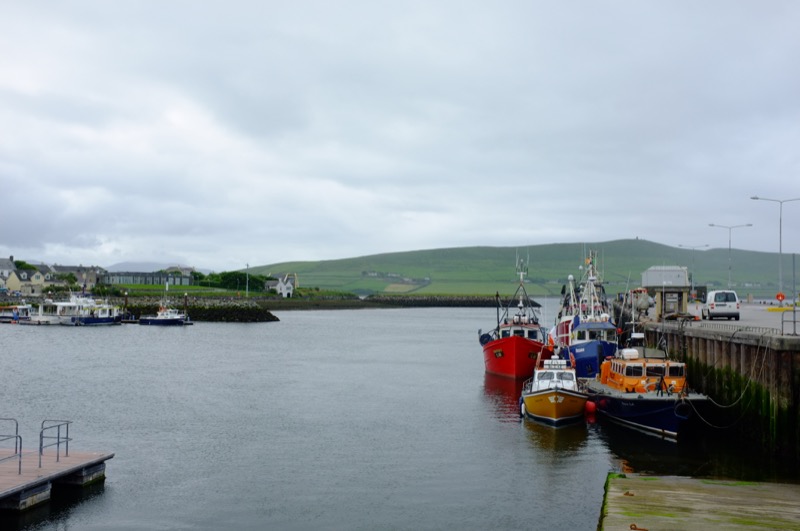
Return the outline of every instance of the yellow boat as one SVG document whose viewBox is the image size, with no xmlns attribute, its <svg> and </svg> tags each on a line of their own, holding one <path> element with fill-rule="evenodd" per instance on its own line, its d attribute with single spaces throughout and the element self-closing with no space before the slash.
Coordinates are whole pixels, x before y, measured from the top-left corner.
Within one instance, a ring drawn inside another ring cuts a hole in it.
<svg viewBox="0 0 800 531">
<path fill-rule="evenodd" d="M 583 416 L 588 395 L 579 391 L 574 367 L 567 367 L 566 359 L 550 359 L 544 361 L 535 368 L 533 377 L 524 382 L 519 402 L 521 416 L 530 418 L 557 427 L 579 419 Z"/>
</svg>

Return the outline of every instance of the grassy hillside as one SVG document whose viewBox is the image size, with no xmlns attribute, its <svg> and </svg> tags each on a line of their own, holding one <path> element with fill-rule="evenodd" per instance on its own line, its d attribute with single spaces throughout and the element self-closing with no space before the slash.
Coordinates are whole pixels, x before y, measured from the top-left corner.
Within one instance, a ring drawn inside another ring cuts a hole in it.
<svg viewBox="0 0 800 531">
<path fill-rule="evenodd" d="M 637 239 L 581 244 L 548 244 L 523 248 L 503 247 L 474 247 L 426 250 L 383 254 L 346 259 L 312 262 L 291 262 L 252 267 L 250 271 L 265 274 L 297 273 L 300 286 L 362 293 L 464 294 L 476 295 L 513 292 L 516 283 L 515 266 L 517 256 L 529 260 L 528 291 L 535 296 L 558 295 L 569 274 L 580 277 L 580 267 L 589 250 L 597 251 L 599 269 L 609 292 L 616 293 L 641 284 L 642 273 L 651 266 L 684 266 L 694 273 L 696 285 L 726 287 L 728 283 L 729 249 L 689 250 Z M 730 253 L 731 277 L 734 286 L 743 296 L 750 293 L 757 297 L 772 297 L 778 289 L 778 254 L 735 250 Z M 784 254 L 783 275 L 784 292 L 791 293 L 792 277 L 792 257 Z"/>
</svg>

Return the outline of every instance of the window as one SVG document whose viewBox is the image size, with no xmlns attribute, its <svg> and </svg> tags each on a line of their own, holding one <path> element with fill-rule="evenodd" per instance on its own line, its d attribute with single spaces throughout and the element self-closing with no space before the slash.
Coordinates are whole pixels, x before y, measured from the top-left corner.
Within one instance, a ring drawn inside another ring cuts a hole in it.
<svg viewBox="0 0 800 531">
<path fill-rule="evenodd" d="M 554 378 L 554 373 L 550 371 L 539 372 L 538 380 L 553 380 Z"/>
<path fill-rule="evenodd" d="M 626 365 L 625 376 L 641 377 L 643 374 L 643 365 Z"/>
<path fill-rule="evenodd" d="M 681 364 L 682 365 L 670 365 L 668 368 L 668 377 L 685 377 L 685 366 Z"/>
<path fill-rule="evenodd" d="M 665 375 L 665 365 L 648 365 L 646 368 L 646 376 L 651 377 L 657 377 Z"/>
<path fill-rule="evenodd" d="M 567 372 L 561 372 L 563 373 L 559 373 L 559 379 L 565 381 L 574 381 L 574 377 L 573 373 Z"/>
</svg>

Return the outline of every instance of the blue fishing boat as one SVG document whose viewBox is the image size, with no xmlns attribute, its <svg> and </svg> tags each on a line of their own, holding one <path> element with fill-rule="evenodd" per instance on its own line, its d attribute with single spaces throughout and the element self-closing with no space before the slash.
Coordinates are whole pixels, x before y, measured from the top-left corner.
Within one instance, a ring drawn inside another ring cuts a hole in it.
<svg viewBox="0 0 800 531">
<path fill-rule="evenodd" d="M 592 378 L 599 374 L 600 365 L 605 358 L 614 356 L 617 350 L 618 330 L 611 317 L 612 311 L 596 269 L 596 253 L 592 251 L 585 262 L 585 273 L 577 287 L 573 276 L 569 275 L 567 284 L 562 291 L 562 304 L 553 330 L 554 340 L 563 357 L 573 360 L 577 378 Z"/>
</svg>

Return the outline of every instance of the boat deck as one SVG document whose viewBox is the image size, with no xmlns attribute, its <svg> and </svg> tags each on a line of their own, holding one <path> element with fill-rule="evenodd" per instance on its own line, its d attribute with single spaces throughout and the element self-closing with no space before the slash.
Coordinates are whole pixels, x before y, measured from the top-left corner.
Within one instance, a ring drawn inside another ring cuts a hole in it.
<svg viewBox="0 0 800 531">
<path fill-rule="evenodd" d="M 50 488 L 53 483 L 61 484 L 84 485 L 105 479 L 105 461 L 114 457 L 114 453 L 102 452 L 82 452 L 70 451 L 68 456 L 64 455 L 63 447 L 58 456 L 55 449 L 45 449 L 42 456 L 40 469 L 38 450 L 22 453 L 20 474 L 20 462 L 18 458 L 12 458 L 0 461 L 0 509 L 21 510 L 48 500 L 50 496 Z M 0 449 L 0 459 L 15 455 L 13 449 Z"/>
<path fill-rule="evenodd" d="M 684 531 L 720 529 L 733 530 L 800 529 L 800 485 L 703 479 L 673 476 L 611 475 L 608 479 L 599 530 L 680 530 Z"/>
<path fill-rule="evenodd" d="M 682 395 L 678 393 L 665 391 L 659 392 L 652 390 L 646 393 L 632 392 L 627 392 L 604 385 L 594 379 L 581 379 L 579 389 L 589 394 L 590 398 L 600 397 L 604 395 L 619 398 L 638 399 L 646 396 L 648 400 L 662 400 L 666 402 L 675 402 L 682 399 L 695 402 L 699 401 L 703 401 L 707 399 L 705 395 L 692 391 Z"/>
</svg>

